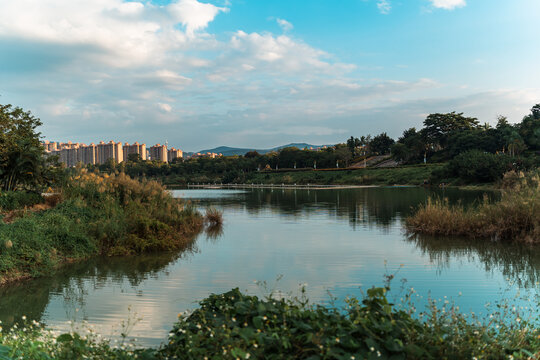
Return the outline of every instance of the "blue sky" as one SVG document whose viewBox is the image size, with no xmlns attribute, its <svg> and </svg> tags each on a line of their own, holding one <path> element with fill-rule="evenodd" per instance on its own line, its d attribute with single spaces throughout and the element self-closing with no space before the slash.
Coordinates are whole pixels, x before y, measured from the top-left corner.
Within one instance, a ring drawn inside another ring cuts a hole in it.
<svg viewBox="0 0 540 360">
<path fill-rule="evenodd" d="M 162 142 L 190 151 L 221 145 L 261 148 L 295 142 L 322 144 L 341 142 L 351 135 L 357 136 L 387 132 L 395 138 L 407 127 L 420 127 L 426 115 L 433 112 L 459 111 L 493 124 L 500 113 L 516 123 L 540 98 L 540 50 L 538 46 L 540 2 L 536 0 L 314 0 L 306 1 L 214 0 L 135 1 L 109 0 L 20 0 L 0 2 L 0 103 L 11 103 L 33 111 L 44 123 L 42 133 L 49 140 L 95 142 L 100 140 Z"/>
</svg>

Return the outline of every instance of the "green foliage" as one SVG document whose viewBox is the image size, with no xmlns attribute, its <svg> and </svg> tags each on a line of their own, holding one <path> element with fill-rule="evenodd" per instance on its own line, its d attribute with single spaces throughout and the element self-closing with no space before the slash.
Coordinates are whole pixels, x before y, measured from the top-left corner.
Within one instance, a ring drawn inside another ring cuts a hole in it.
<svg viewBox="0 0 540 360">
<path fill-rule="evenodd" d="M 368 290 L 365 300 L 350 299 L 348 308 L 342 311 L 338 309 L 309 305 L 305 298 L 293 300 L 267 298 L 262 300 L 255 296 L 248 296 L 236 289 L 220 295 L 212 295 L 200 303 L 200 308 L 196 310 L 187 318 L 181 318 L 172 331 L 169 343 L 162 349 L 161 354 L 168 358 L 176 356 L 188 359 L 213 358 L 256 358 L 277 359 L 290 358 L 305 359 L 326 358 L 330 359 L 347 358 L 401 358 L 425 354 L 424 350 L 418 346 L 407 344 L 407 335 L 421 326 L 405 311 L 395 311 L 386 298 L 386 289 L 375 288 Z"/>
<path fill-rule="evenodd" d="M 444 114 L 437 113 L 428 115 L 424 122 L 424 130 L 427 144 L 429 144 L 443 148 L 447 145 L 450 134 L 459 131 L 470 130 L 478 127 L 478 120 L 475 118 L 467 117 L 463 116 L 463 113 L 458 113 L 453 112 Z"/>
<path fill-rule="evenodd" d="M 175 199 L 158 184 L 150 181 L 140 182 L 122 174 L 118 176 L 103 176 L 83 173 L 74 177 L 63 190 L 65 201 L 54 208 L 33 213 L 21 211 L 21 217 L 10 223 L 0 223 L 0 283 L 23 277 L 35 277 L 51 274 L 58 265 L 70 260 L 79 260 L 100 254 L 109 256 L 139 254 L 149 252 L 172 250 L 184 248 L 190 244 L 194 234 L 201 230 L 203 217 L 188 204 L 184 204 Z"/>
<path fill-rule="evenodd" d="M 377 154 L 382 155 L 390 153 L 391 147 L 396 142 L 385 133 L 381 133 L 373 138 L 369 144 L 370 151 L 374 154 Z"/>
<path fill-rule="evenodd" d="M 479 183 L 492 182 L 502 178 L 503 174 L 512 169 L 512 159 L 503 155 L 497 155 L 476 150 L 471 150 L 457 156 L 447 164 L 447 170 L 449 177 L 458 177 L 465 182 Z"/>
<path fill-rule="evenodd" d="M 58 181 L 61 173 L 57 159 L 53 157 L 46 157 L 44 150 L 40 143 L 40 134 L 35 129 L 41 125 L 41 121 L 30 113 L 20 108 L 0 104 L 0 186 L 7 191 L 22 189 L 39 190 L 47 187 Z"/>
<path fill-rule="evenodd" d="M 44 200 L 42 196 L 39 193 L 22 191 L 9 191 L 5 192 L 0 192 L 0 210 L 8 211 L 32 206 L 36 204 L 42 203 Z"/>
<path fill-rule="evenodd" d="M 530 243 L 540 243 L 540 177 L 538 172 L 532 172 L 527 176 L 522 173 L 510 172 L 504 176 L 502 183 L 505 187 L 502 194 L 501 200 L 495 203 L 484 202 L 475 207 L 465 209 L 462 205 L 451 205 L 446 201 L 432 200 L 419 208 L 415 214 L 407 219 L 407 227 L 411 232 L 432 235 L 451 235 L 514 241 Z"/>
<path fill-rule="evenodd" d="M 485 318 L 464 314 L 451 304 L 440 304 L 431 299 L 425 311 L 418 313 L 412 300 L 414 291 L 404 294 L 404 302 L 397 306 L 389 302 L 387 297 L 389 288 L 369 288 L 363 298 L 348 298 L 344 308 L 309 304 L 304 291 L 300 297 L 275 299 L 271 294 L 263 299 L 245 294 L 236 289 L 220 294 L 213 294 L 200 302 L 200 307 L 187 316 L 180 315 L 170 334 L 167 342 L 158 349 L 146 348 L 136 349 L 124 340 L 114 347 L 109 340 L 104 340 L 91 330 L 83 335 L 74 332 L 56 335 L 34 322 L 0 333 L 0 359 L 77 359 L 81 358 L 102 359 L 287 359 L 417 359 L 535 359 L 540 351 L 540 331 L 534 326 L 534 320 L 505 303 L 497 304 L 497 310 Z"/>
</svg>

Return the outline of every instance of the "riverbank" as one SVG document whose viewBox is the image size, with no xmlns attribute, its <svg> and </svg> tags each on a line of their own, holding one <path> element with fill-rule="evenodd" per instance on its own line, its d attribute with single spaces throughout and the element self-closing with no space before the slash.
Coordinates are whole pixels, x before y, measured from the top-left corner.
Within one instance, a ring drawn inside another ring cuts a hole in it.
<svg viewBox="0 0 540 360">
<path fill-rule="evenodd" d="M 424 165 L 403 166 L 392 168 L 334 169 L 319 170 L 311 169 L 294 170 L 290 169 L 274 170 L 246 173 L 241 184 L 284 185 L 295 185 L 299 186 L 316 185 L 348 186 L 395 185 L 410 185 L 417 186 L 429 183 L 432 178 L 433 173 L 441 170 L 446 164 L 430 164 Z M 168 187 L 207 184 L 234 184 L 240 182 L 230 181 L 220 176 L 210 176 L 193 174 L 181 179 L 175 176 L 154 178 Z"/>
<path fill-rule="evenodd" d="M 153 181 L 140 181 L 134 180 L 123 174 L 117 175 L 100 175 L 84 172 L 75 176 L 61 189 L 59 203 L 39 211 L 32 211 L 27 208 L 4 212 L 0 224 L 0 285 L 23 279 L 49 275 L 62 264 L 83 260 L 97 255 L 110 256 L 125 256 L 152 252 L 178 250 L 192 242 L 195 235 L 202 230 L 203 218 L 189 203 L 181 203 L 178 199 L 174 199 L 162 186 Z"/>
<path fill-rule="evenodd" d="M 388 288 L 370 288 L 363 298 L 349 298 L 344 308 L 311 304 L 302 292 L 296 297 L 277 298 L 270 295 L 262 299 L 242 293 L 237 288 L 222 294 L 211 295 L 199 303 L 200 307 L 188 314 L 181 314 L 163 345 L 157 348 L 136 348 L 127 339 L 127 330 L 120 342 L 106 341 L 93 331 L 82 334 L 72 332 L 59 335 L 51 333 L 35 322 L 26 324 L 0 334 L 0 359 L 24 358 L 32 360 L 49 358 L 60 359 L 86 358 L 99 359 L 201 359 L 205 358 L 236 359 L 289 358 L 302 359 L 372 359 L 383 358 L 408 359 L 535 359 L 540 353 L 540 330 L 526 312 L 513 308 L 511 304 L 499 304 L 498 310 L 481 318 L 460 312 L 459 308 L 447 302 L 430 301 L 425 311 L 417 311 L 413 302 L 414 292 L 407 292 L 399 305 L 391 304 L 387 298 Z"/>
</svg>

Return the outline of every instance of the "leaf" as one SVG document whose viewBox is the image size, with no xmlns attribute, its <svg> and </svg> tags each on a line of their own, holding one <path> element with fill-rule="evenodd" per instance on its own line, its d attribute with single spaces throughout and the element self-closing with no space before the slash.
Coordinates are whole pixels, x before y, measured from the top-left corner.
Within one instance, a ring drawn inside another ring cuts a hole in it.
<svg viewBox="0 0 540 360">
<path fill-rule="evenodd" d="M 57 342 L 68 342 L 73 341 L 73 338 L 71 334 L 65 333 L 66 334 L 62 334 L 57 338 Z"/>
<path fill-rule="evenodd" d="M 258 329 L 262 329 L 263 325 L 262 317 L 258 316 L 257 316 L 253 318 L 253 322 L 254 326 Z"/>
</svg>

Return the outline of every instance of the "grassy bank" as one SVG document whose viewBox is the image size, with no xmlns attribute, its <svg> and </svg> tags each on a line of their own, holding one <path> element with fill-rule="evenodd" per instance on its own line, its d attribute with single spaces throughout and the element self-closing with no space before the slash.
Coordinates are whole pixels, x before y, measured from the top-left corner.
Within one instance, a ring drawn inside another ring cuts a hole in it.
<svg viewBox="0 0 540 360">
<path fill-rule="evenodd" d="M 256 172 L 246 174 L 243 183 L 284 184 L 289 184 L 352 185 L 420 185 L 431 178 L 432 173 L 443 166 L 443 164 L 407 166 L 393 168 L 375 168 L 340 170 L 328 170 L 278 171 Z M 199 177 L 194 175 L 179 182 L 178 179 L 173 177 L 160 179 L 167 185 L 181 185 L 189 183 L 225 183 L 221 177 L 209 177 L 205 176 Z"/>
<path fill-rule="evenodd" d="M 0 224 L 0 284 L 22 278 L 34 277 L 51 274 L 62 263 L 76 261 L 98 255 L 113 256 L 138 254 L 157 251 L 166 251 L 179 249 L 191 242 L 194 235 L 201 230 L 204 218 L 188 204 L 183 204 L 166 192 L 162 186 L 153 181 L 136 181 L 123 174 L 115 176 L 101 175 L 83 172 L 73 177 L 56 196 L 58 204 L 37 204 L 32 207 L 2 212 L 3 220 Z"/>
<path fill-rule="evenodd" d="M 460 205 L 450 205 L 443 199 L 430 200 L 427 204 L 421 206 L 415 214 L 406 220 L 407 227 L 411 232 L 432 235 L 453 235 L 480 238 L 488 238 L 496 240 L 507 240 L 534 243 L 540 242 L 540 174 L 537 170 L 528 174 L 511 172 L 506 174 L 502 182 L 503 190 L 501 200 L 495 203 L 484 202 L 475 207 L 465 208 Z"/>
<path fill-rule="evenodd" d="M 363 299 L 349 298 L 344 309 L 310 304 L 304 296 L 292 299 L 260 298 L 247 295 L 235 289 L 223 294 L 212 295 L 202 301 L 198 309 L 186 316 L 180 315 L 165 344 L 158 348 L 134 349 L 121 340 L 115 347 L 92 332 L 82 335 L 73 333 L 57 336 L 45 330 L 36 323 L 4 332 L 0 337 L 0 359 L 69 359 L 80 358 L 103 359 L 267 359 L 463 359 L 536 359 L 540 354 L 540 330 L 535 327 L 535 319 L 529 319 L 517 309 L 501 303 L 497 311 L 484 318 L 464 314 L 450 304 L 431 301 L 424 312 L 417 313 L 410 299 L 413 294 L 409 292 L 401 306 L 395 306 L 387 300 L 387 288 L 371 288 Z"/>
</svg>

